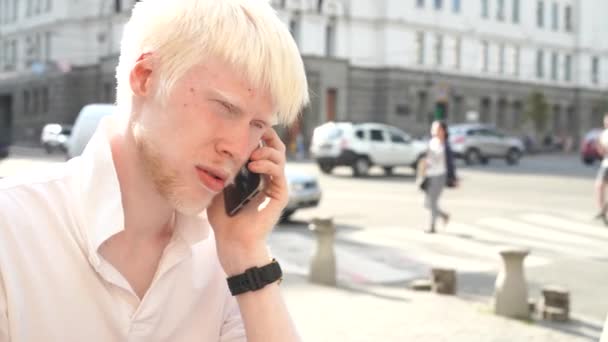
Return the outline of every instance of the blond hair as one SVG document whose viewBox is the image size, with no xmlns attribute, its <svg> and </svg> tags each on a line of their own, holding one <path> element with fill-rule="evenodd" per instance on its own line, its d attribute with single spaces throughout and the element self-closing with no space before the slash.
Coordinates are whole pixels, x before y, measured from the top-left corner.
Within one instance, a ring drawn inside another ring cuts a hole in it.
<svg viewBox="0 0 608 342">
<path fill-rule="evenodd" d="M 117 104 L 130 111 L 133 94 L 129 82 L 129 75 L 136 61 L 142 53 L 153 52 L 159 59 L 160 86 L 158 95 L 165 100 L 176 81 L 194 66 L 203 62 L 206 57 L 216 56 L 230 63 L 246 76 L 249 82 L 270 92 L 277 111 L 278 123 L 291 124 L 309 100 L 307 82 L 302 60 L 297 47 L 287 28 L 267 0 L 144 0 L 134 6 L 131 17 L 124 29 L 118 66 L 116 70 L 117 86 Z"/>
</svg>

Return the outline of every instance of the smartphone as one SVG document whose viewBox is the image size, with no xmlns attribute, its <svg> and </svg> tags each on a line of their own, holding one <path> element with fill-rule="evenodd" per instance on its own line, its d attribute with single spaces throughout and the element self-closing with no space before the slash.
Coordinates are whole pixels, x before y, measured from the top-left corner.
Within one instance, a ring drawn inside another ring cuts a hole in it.
<svg viewBox="0 0 608 342">
<path fill-rule="evenodd" d="M 235 178 L 234 182 L 224 188 L 223 193 L 224 195 L 225 209 L 228 216 L 234 216 L 253 198 L 260 192 L 262 180 L 260 174 L 252 172 L 247 168 L 247 162 L 239 171 Z"/>
</svg>

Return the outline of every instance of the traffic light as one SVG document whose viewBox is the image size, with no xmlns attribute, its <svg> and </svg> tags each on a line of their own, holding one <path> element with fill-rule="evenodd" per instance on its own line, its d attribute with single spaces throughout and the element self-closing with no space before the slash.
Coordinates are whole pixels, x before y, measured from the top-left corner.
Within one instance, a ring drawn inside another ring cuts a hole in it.
<svg viewBox="0 0 608 342">
<path fill-rule="evenodd" d="M 434 119 L 437 120 L 445 120 L 447 117 L 447 113 L 448 107 L 447 103 L 443 102 L 436 102 Z"/>
</svg>

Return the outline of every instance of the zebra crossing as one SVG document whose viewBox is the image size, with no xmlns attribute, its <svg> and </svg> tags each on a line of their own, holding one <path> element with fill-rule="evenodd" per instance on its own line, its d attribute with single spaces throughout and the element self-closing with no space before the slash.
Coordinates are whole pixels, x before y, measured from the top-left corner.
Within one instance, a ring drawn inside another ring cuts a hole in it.
<svg viewBox="0 0 608 342">
<path fill-rule="evenodd" d="M 525 212 L 511 217 L 493 216 L 481 218 L 471 223 L 453 222 L 437 234 L 429 234 L 405 227 L 368 227 L 360 230 L 338 231 L 334 245 L 337 263 L 337 275 L 339 280 L 351 283 L 386 283 L 406 281 L 427 276 L 431 267 L 449 267 L 461 272 L 497 272 L 502 264 L 499 254 L 500 249 L 508 246 L 525 247 L 531 250 L 525 261 L 526 268 L 546 265 L 566 258 L 608 261 L 608 228 L 581 214 L 561 214 L 542 212 Z M 277 229 L 270 237 L 269 244 L 273 254 L 280 260 L 286 272 L 307 275 L 311 259 L 315 252 L 316 244 L 315 238 L 309 231 Z"/>
</svg>

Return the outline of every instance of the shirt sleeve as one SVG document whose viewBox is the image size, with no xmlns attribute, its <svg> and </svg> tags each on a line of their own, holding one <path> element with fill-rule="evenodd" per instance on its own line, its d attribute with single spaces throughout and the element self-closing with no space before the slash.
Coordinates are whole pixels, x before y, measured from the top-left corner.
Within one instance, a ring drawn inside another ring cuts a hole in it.
<svg viewBox="0 0 608 342">
<path fill-rule="evenodd" d="M 244 326 L 238 305 L 235 298 L 228 293 L 226 300 L 226 304 L 224 312 L 224 319 L 220 335 L 220 342 L 246 342 L 246 334 Z M 0 342 L 4 342 L 1 340 L 0 338 Z"/>
</svg>

